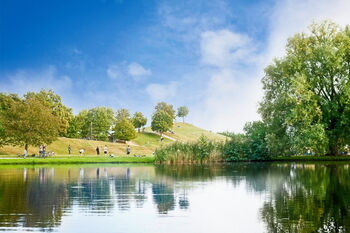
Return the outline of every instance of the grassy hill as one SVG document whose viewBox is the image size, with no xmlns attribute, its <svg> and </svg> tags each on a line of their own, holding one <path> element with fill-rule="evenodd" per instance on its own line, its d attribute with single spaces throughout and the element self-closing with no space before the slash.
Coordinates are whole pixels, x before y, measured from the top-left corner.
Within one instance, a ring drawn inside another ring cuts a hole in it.
<svg viewBox="0 0 350 233">
<path fill-rule="evenodd" d="M 131 148 L 131 153 L 141 155 L 151 155 L 157 147 L 167 144 L 172 143 L 173 140 L 184 141 L 196 141 L 202 134 L 213 140 L 225 140 L 226 137 L 212 132 L 207 131 L 186 123 L 176 123 L 173 128 L 173 133 L 168 133 L 164 134 L 174 139 L 172 140 L 165 138 L 161 143 L 160 136 L 152 132 L 150 128 L 146 128 L 145 132 L 138 133 L 138 137 L 129 143 Z M 68 145 L 71 145 L 73 155 L 79 155 L 79 149 L 84 149 L 86 156 L 96 155 L 95 147 L 99 146 L 102 153 L 104 145 L 107 145 L 110 154 L 123 155 L 125 152 L 127 144 L 121 143 L 116 143 L 79 139 L 75 139 L 60 137 L 58 140 L 47 146 L 47 151 L 54 151 L 57 155 L 64 156 L 68 154 Z M 0 148 L 0 155 L 14 155 L 23 153 L 23 148 L 19 147 L 5 146 Z M 38 148 L 34 147 L 29 147 L 29 154 L 38 154 Z"/>
<path fill-rule="evenodd" d="M 202 129 L 187 123 L 183 123 L 177 122 L 176 124 L 175 122 L 173 129 L 171 130 L 175 133 L 165 133 L 166 135 L 176 139 L 180 141 L 184 141 L 184 142 L 197 140 L 202 134 L 212 140 L 219 141 L 225 141 L 226 137 L 222 135 Z"/>
</svg>

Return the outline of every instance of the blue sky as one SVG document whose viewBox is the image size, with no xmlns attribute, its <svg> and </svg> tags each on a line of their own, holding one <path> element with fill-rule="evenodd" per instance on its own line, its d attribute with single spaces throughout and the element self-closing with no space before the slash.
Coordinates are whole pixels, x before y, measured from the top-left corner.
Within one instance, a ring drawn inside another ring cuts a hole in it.
<svg viewBox="0 0 350 233">
<path fill-rule="evenodd" d="M 23 94 L 28 91 L 37 91 L 44 87 L 52 89 L 62 96 L 65 104 L 73 108 L 76 113 L 80 110 L 97 106 L 107 106 L 115 109 L 122 108 L 144 112 L 149 118 L 156 103 L 163 100 L 176 106 L 187 105 L 190 110 L 188 121 L 196 125 L 216 131 L 229 130 L 237 132 L 241 130 L 245 122 L 258 119 L 257 107 L 262 95 L 260 80 L 263 75 L 263 69 L 272 59 L 283 55 L 286 39 L 294 33 L 307 30 L 307 26 L 313 22 L 329 19 L 341 25 L 350 24 L 350 0 L 257 0 L 253 1 L 235 0 L 214 0 L 210 1 L 200 0 L 157 1 L 149 0 L 66 0 L 37 1 L 0 0 L 0 91 Z"/>
</svg>

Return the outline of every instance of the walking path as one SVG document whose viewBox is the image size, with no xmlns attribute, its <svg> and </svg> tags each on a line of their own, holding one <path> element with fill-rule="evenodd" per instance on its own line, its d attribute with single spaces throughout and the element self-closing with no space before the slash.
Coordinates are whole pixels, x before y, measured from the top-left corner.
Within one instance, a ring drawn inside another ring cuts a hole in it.
<svg viewBox="0 0 350 233">
<path fill-rule="evenodd" d="M 166 138 L 173 141 L 177 141 L 177 139 L 171 137 L 163 134 L 162 136 L 165 138 Z M 160 133 L 156 132 L 151 132 L 160 136 L 161 136 Z"/>
</svg>

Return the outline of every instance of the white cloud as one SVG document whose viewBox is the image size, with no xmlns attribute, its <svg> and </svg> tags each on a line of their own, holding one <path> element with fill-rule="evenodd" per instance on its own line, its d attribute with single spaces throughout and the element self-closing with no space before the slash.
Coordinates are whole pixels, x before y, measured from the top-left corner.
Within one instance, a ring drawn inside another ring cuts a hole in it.
<svg viewBox="0 0 350 233">
<path fill-rule="evenodd" d="M 265 57 L 267 62 L 269 62 L 275 57 L 279 57 L 283 56 L 288 38 L 296 33 L 307 31 L 308 26 L 314 22 L 320 22 L 324 20 L 331 20 L 342 26 L 350 23 L 350 0 L 331 0 L 333 1 L 325 0 L 285 0 L 283 1 L 278 1 L 272 10 L 269 22 L 269 31 L 268 48 Z"/>
<path fill-rule="evenodd" d="M 146 76 L 151 75 L 151 70 L 149 69 L 144 68 L 143 66 L 137 63 L 133 62 L 128 65 L 128 73 L 132 76 Z"/>
<path fill-rule="evenodd" d="M 208 86 L 203 101 L 203 106 L 200 108 L 194 108 L 194 115 L 193 120 L 201 126 L 216 131 L 221 131 L 230 130 L 236 132 L 242 131 L 242 128 L 247 121 L 251 121 L 259 119 L 259 117 L 256 111 L 258 101 L 261 97 L 261 89 L 259 83 L 254 79 L 249 79 L 246 75 L 233 70 L 233 69 L 226 68 L 224 69 L 217 69 L 210 74 L 210 78 L 208 82 Z"/>
<path fill-rule="evenodd" d="M 106 72 L 109 78 L 114 79 L 118 79 L 123 77 L 121 70 L 123 68 L 118 65 L 111 65 L 107 68 Z"/>
<path fill-rule="evenodd" d="M 130 77 L 137 81 L 142 77 L 148 76 L 152 74 L 151 70 L 144 67 L 141 64 L 134 62 L 129 63 L 123 62 L 122 63 L 109 65 L 106 71 L 107 74 L 109 78 L 115 80 L 115 79 L 119 79 L 127 77 Z"/>
<path fill-rule="evenodd" d="M 38 91 L 42 89 L 52 89 L 58 93 L 62 93 L 71 89 L 72 85 L 72 81 L 69 76 L 63 75 L 59 75 L 55 66 L 48 66 L 47 68 L 40 70 L 18 70 L 12 74 L 8 75 L 4 78 L 1 79 L 0 87 L 0 91 L 3 92 L 23 94 L 30 91 Z"/>
<path fill-rule="evenodd" d="M 248 37 L 244 35 L 230 31 L 226 29 L 216 31 L 206 31 L 201 34 L 201 57 L 203 63 L 220 67 L 228 67 L 243 59 L 248 57 L 251 51 Z"/>
<path fill-rule="evenodd" d="M 153 101 L 164 101 L 172 97 L 176 96 L 178 85 L 178 83 L 174 82 L 169 82 L 171 83 L 163 84 L 150 84 L 146 87 L 146 91 Z"/>
<path fill-rule="evenodd" d="M 271 62 L 273 58 L 283 56 L 285 52 L 285 46 L 288 38 L 299 32 L 307 31 L 307 27 L 314 22 L 319 22 L 323 20 L 331 20 L 341 25 L 350 24 L 350 1 L 346 0 L 337 0 L 333 1 L 323 0 L 286 0 L 284 1 L 278 1 L 271 11 L 268 26 L 268 39 L 266 43 L 266 49 L 259 52 L 255 51 L 253 45 L 258 42 L 250 39 L 245 35 L 225 29 L 214 31 L 206 31 L 202 33 L 200 42 L 201 58 L 201 63 L 214 67 L 213 72 L 209 74 L 208 86 L 203 97 L 203 107 L 198 107 L 194 106 L 192 112 L 193 120 L 203 127 L 217 131 L 230 130 L 237 132 L 241 131 L 246 122 L 259 119 L 259 115 L 257 114 L 258 104 L 262 97 L 262 90 L 260 81 L 263 76 L 263 69 Z M 244 64 L 244 66 L 237 66 L 237 64 Z"/>
</svg>

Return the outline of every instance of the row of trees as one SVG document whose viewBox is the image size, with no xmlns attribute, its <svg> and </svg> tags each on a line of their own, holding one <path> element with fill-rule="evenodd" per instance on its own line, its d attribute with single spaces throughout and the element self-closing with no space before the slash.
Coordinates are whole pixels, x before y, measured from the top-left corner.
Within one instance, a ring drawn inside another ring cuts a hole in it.
<svg viewBox="0 0 350 233">
<path fill-rule="evenodd" d="M 107 141 L 116 139 L 125 141 L 133 139 L 137 136 L 136 129 L 140 132 L 143 127 L 147 124 L 147 118 L 140 112 L 135 112 L 132 116 L 127 109 L 122 108 L 115 112 L 113 109 L 106 107 L 98 107 L 87 110 L 82 110 L 76 115 L 72 114 L 72 109 L 64 105 L 60 96 L 49 90 L 43 90 L 39 92 L 28 92 L 22 98 L 15 94 L 10 94 L 0 93 L 0 146 L 7 145 L 19 145 L 23 146 L 27 149 L 29 145 L 38 146 L 42 144 L 49 144 L 55 140 L 59 136 L 63 136 L 73 138 L 81 138 Z M 176 116 L 184 118 L 188 113 L 187 107 L 178 107 L 177 115 L 172 105 L 162 102 L 156 105 L 152 120 L 151 126 L 152 130 L 161 134 L 171 129 Z"/>
</svg>

